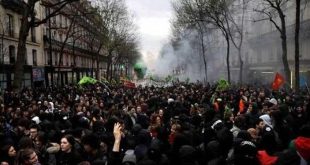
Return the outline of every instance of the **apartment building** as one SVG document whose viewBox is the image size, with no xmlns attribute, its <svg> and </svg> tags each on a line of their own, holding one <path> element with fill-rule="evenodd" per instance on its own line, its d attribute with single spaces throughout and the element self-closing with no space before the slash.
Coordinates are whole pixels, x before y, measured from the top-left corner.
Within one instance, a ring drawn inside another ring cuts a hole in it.
<svg viewBox="0 0 310 165">
<path fill-rule="evenodd" d="M 87 9 L 91 8 L 89 1 L 80 1 L 80 3 L 74 3 L 67 5 L 61 14 L 51 18 L 43 27 L 44 53 L 44 63 L 46 67 L 48 85 L 52 83 L 64 85 L 62 84 L 74 83 L 80 80 L 80 78 L 86 75 L 95 77 L 95 72 L 98 68 L 100 73 L 104 73 L 106 66 L 106 62 L 105 51 L 102 47 L 101 42 L 103 35 L 99 28 L 100 24 L 94 13 L 89 13 Z M 53 11 L 53 9 L 43 7 L 46 15 L 47 15 Z"/>
<path fill-rule="evenodd" d="M 0 7 L 0 69 L 0 86 L 3 88 L 10 87 L 11 83 L 14 78 L 14 64 L 16 60 L 17 50 L 18 44 L 19 32 L 21 21 L 21 11 L 19 8 L 21 1 L 15 0 L 2 0 Z M 41 57 L 43 45 L 42 35 L 41 31 L 39 27 L 35 27 L 30 30 L 27 40 L 26 57 L 24 65 L 25 73 L 23 79 L 23 86 L 31 86 L 32 82 L 32 68 L 40 65 L 42 60 Z M 35 10 L 39 11 L 39 6 L 36 6 Z"/>
<path fill-rule="evenodd" d="M 256 11 L 263 8 L 261 6 L 262 0 L 256 1 L 239 0 L 234 2 L 231 6 L 233 13 L 233 17 L 237 24 L 241 25 L 242 16 L 244 13 L 243 22 L 243 29 L 242 58 L 244 63 L 243 68 L 243 81 L 251 83 L 255 82 L 260 83 L 269 83 L 273 81 L 275 73 L 278 72 L 284 74 L 282 59 L 282 51 L 280 33 L 267 17 L 267 16 Z M 300 67 L 301 85 L 305 85 L 305 83 L 310 83 L 310 49 L 310 9 L 308 0 L 302 0 L 301 3 L 300 43 Z M 287 53 L 288 61 L 291 72 L 291 80 L 288 84 L 293 85 L 294 80 L 295 60 L 294 58 L 295 54 L 295 39 L 294 41 L 295 33 L 295 1 L 289 1 L 282 6 L 285 15 L 287 42 Z M 221 71 L 217 74 L 226 78 L 227 73 L 226 64 L 226 44 L 224 39 L 220 34 L 220 37 L 212 37 L 219 40 L 214 51 L 216 57 L 215 61 L 211 61 L 214 63 L 222 64 Z M 238 51 L 230 41 L 230 63 L 231 79 L 234 83 L 239 81 L 239 75 L 240 65 Z M 273 14 L 275 22 L 281 25 L 276 12 Z M 242 2 L 247 2 L 244 11 L 242 11 Z M 235 41 L 239 42 L 238 39 Z"/>
<path fill-rule="evenodd" d="M 87 9 L 91 8 L 90 4 L 87 0 L 83 0 L 66 6 L 59 15 L 53 17 L 46 23 L 31 29 L 28 36 L 26 45 L 27 51 L 25 63 L 24 67 L 25 71 L 23 85 L 26 86 L 37 86 L 62 85 L 77 82 L 83 75 L 95 76 L 95 71 L 103 72 L 106 67 L 105 60 L 105 51 L 100 44 L 101 36 L 100 28 L 95 27 L 101 24 L 95 17 L 95 14 L 84 14 Z M 20 11 L 21 0 L 0 0 L 0 53 L 1 57 L 0 68 L 0 82 L 1 88 L 5 88 L 10 87 L 14 78 L 14 64 L 16 60 L 20 23 L 21 15 Z M 36 4 L 35 10 L 37 14 L 36 19 L 43 19 L 49 14 L 53 12 L 54 8 L 47 8 L 41 4 L 45 2 L 50 2 L 55 0 L 46 0 Z"/>
</svg>

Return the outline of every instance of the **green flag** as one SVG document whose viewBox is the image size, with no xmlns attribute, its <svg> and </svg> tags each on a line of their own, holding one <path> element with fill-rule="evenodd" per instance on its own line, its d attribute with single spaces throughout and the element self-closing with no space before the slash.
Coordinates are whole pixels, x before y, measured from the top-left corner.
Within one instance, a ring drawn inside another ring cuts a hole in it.
<svg viewBox="0 0 310 165">
<path fill-rule="evenodd" d="M 96 79 L 86 76 L 84 76 L 78 83 L 79 85 L 90 84 L 94 84 L 98 81 Z"/>
<path fill-rule="evenodd" d="M 229 82 L 223 79 L 220 79 L 218 82 L 218 84 L 216 90 L 217 91 L 224 91 L 229 89 L 230 85 L 231 84 L 227 83 Z"/>
</svg>

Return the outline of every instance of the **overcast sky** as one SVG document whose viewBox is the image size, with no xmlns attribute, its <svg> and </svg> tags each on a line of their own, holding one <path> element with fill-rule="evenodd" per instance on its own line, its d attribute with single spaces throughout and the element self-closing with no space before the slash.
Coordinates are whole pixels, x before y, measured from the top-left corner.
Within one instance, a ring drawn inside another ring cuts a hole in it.
<svg viewBox="0 0 310 165">
<path fill-rule="evenodd" d="M 157 56 L 163 44 L 167 43 L 170 32 L 170 25 L 169 21 L 170 21 L 172 15 L 172 11 L 171 7 L 170 0 L 126 0 L 127 5 L 129 9 L 133 14 L 135 18 L 135 22 L 138 27 L 138 31 L 140 40 L 140 46 L 145 62 L 149 63 L 153 61 L 155 57 L 153 56 Z"/>
</svg>

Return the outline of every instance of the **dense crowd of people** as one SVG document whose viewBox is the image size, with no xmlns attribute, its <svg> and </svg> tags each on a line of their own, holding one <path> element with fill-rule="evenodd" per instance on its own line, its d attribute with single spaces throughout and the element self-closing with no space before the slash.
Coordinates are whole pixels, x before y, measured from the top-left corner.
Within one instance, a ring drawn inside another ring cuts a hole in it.
<svg viewBox="0 0 310 165">
<path fill-rule="evenodd" d="M 216 90 L 216 85 L 186 84 L 179 83 L 168 87 L 147 87 L 127 88 L 120 86 L 107 86 L 100 84 L 82 86 L 70 85 L 62 87 L 38 88 L 26 88 L 19 92 L 5 90 L 0 99 L 1 106 L 0 113 L 0 165 L 136 165 L 233 165 L 244 165 L 248 164 L 259 165 L 306 165 L 310 163 L 310 95 L 305 90 L 297 94 L 293 91 L 273 91 L 267 88 L 250 86 L 232 87 L 227 90 Z"/>
</svg>

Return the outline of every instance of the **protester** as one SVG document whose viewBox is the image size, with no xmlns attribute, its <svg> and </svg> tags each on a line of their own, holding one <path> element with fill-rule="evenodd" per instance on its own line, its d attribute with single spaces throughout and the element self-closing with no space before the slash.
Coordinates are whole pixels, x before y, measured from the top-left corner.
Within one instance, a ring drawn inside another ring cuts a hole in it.
<svg viewBox="0 0 310 165">
<path fill-rule="evenodd" d="M 40 161 L 39 163 L 38 158 L 36 153 L 33 149 L 29 148 L 25 149 L 22 149 L 18 151 L 16 158 L 15 165 L 40 165 Z"/>
<path fill-rule="evenodd" d="M 40 164 L 44 165 L 83 164 L 105 164 L 110 165 L 133 164 L 154 164 L 158 165 L 189 164 L 197 165 L 214 164 L 241 165 L 250 164 L 299 164 L 306 165 L 309 161 L 309 141 L 310 129 L 308 129 L 310 106 L 309 94 L 304 92 L 298 95 L 291 91 L 273 91 L 262 86 L 250 86 L 242 87 L 234 86 L 220 90 L 216 85 L 210 85 L 177 83 L 166 87 L 144 87 L 128 88 L 117 85 L 105 85 L 98 83 L 83 86 L 69 85 L 62 87 L 53 86 L 46 88 L 24 89 L 19 93 L 6 90 L 3 97 L 3 106 L 0 112 L 0 160 L 2 164 Z"/>
<path fill-rule="evenodd" d="M 15 159 L 16 159 L 16 151 L 13 145 L 8 144 L 6 145 L 1 147 L 0 153 L 1 157 L 0 159 L 0 163 L 5 163 L 5 162 L 9 164 L 13 164 Z"/>
</svg>

